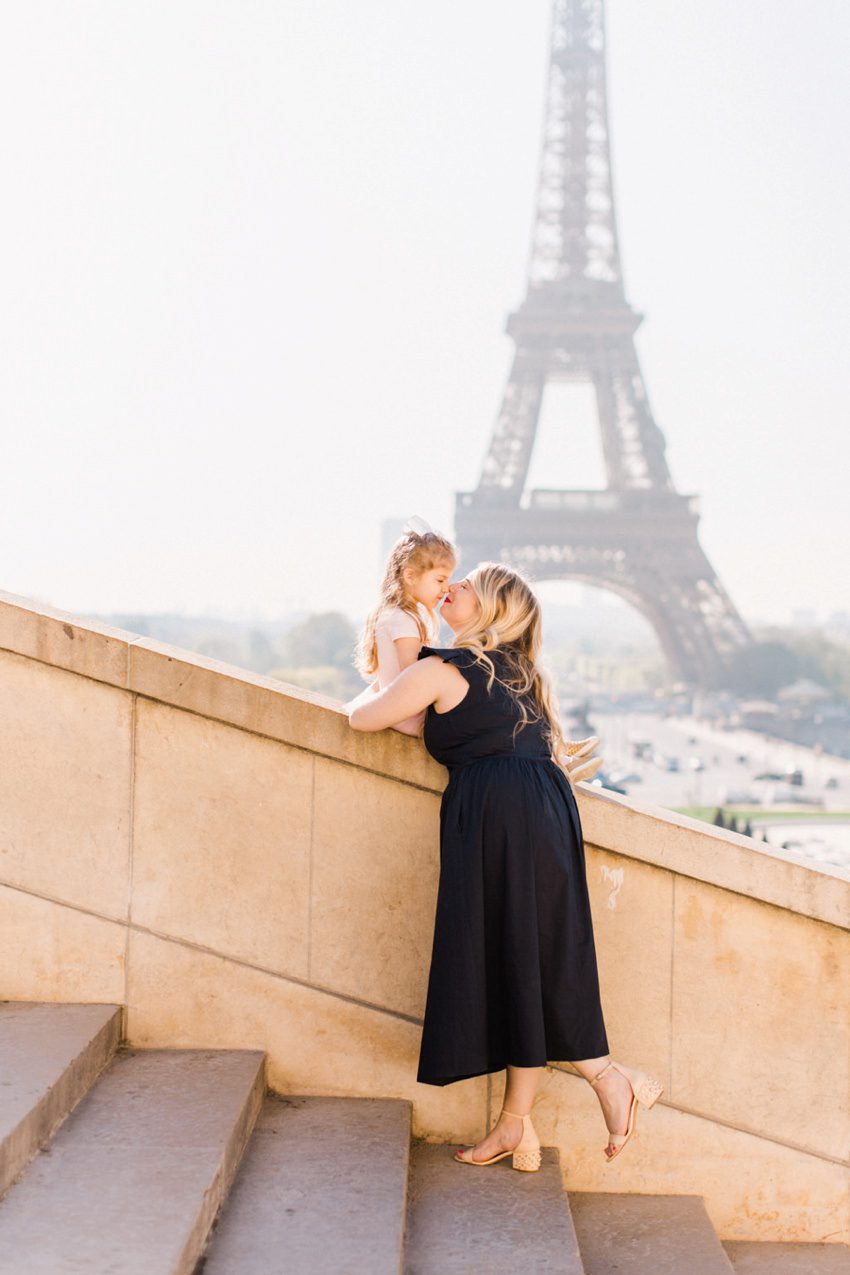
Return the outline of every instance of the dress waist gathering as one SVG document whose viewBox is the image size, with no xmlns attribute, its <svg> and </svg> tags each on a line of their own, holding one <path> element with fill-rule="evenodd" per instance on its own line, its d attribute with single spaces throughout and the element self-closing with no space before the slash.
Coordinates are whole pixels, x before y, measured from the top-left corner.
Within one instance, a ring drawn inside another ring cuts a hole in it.
<svg viewBox="0 0 850 1275">
<path fill-rule="evenodd" d="M 452 776 L 461 770 L 488 762 L 511 760 L 516 760 L 540 763 L 549 763 L 554 761 L 550 754 L 543 755 L 539 754 L 529 754 L 514 752 L 506 752 L 504 753 L 491 753 L 481 757 L 455 763 L 453 762 L 447 763 L 447 768 Z"/>
</svg>

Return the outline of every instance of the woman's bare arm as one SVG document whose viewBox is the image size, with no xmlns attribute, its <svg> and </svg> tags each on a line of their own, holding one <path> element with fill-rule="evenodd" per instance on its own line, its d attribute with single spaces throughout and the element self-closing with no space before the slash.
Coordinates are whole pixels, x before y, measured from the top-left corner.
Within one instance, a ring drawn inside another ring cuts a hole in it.
<svg viewBox="0 0 850 1275">
<path fill-rule="evenodd" d="M 410 718 L 438 701 L 447 693 L 457 692 L 456 679 L 463 676 L 437 656 L 428 656 L 403 671 L 388 687 L 371 697 L 370 702 L 356 704 L 349 713 L 349 722 L 353 729 L 367 731 L 381 730 Z"/>
<path fill-rule="evenodd" d="M 377 680 L 366 687 L 355 697 L 344 705 L 345 712 L 349 713 L 362 702 L 369 702 L 372 698 L 379 690 L 379 686 Z"/>
</svg>

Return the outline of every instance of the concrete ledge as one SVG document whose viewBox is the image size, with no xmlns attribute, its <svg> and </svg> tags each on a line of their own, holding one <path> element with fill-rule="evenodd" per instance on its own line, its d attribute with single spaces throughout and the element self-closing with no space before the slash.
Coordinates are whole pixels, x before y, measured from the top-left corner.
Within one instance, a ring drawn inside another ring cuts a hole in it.
<svg viewBox="0 0 850 1275">
<path fill-rule="evenodd" d="M 364 769 L 434 791 L 441 791 L 446 781 L 446 771 L 427 754 L 419 741 L 392 730 L 371 734 L 353 731 L 338 701 L 143 637 L 131 645 L 128 688 L 138 694 Z"/>
<path fill-rule="evenodd" d="M 127 687 L 128 644 L 136 639 L 136 635 L 89 620 L 85 620 L 32 599 L 0 591 L 0 648 L 118 687 Z"/>
<path fill-rule="evenodd" d="M 373 735 L 351 731 L 340 703 L 332 698 L 173 646 L 73 615 L 23 597 L 0 591 L 0 650 L 5 650 L 180 708 L 383 775 L 439 793 L 445 785 L 446 774 L 416 740 L 392 730 Z"/>
<path fill-rule="evenodd" d="M 764 850 L 752 839 L 606 790 L 588 793 L 586 785 L 580 785 L 579 804 L 585 841 L 609 851 L 738 893 L 850 931 L 850 871 L 829 865 L 815 867 L 797 855 Z"/>
<path fill-rule="evenodd" d="M 342 763 L 436 793 L 444 789 L 447 772 L 426 753 L 420 742 L 391 730 L 371 734 L 352 731 L 338 701 L 180 648 L 81 618 L 16 595 L 0 592 L 0 648 L 131 692 Z M 752 839 L 616 794 L 578 785 L 577 798 L 587 843 L 850 930 L 850 872 L 826 865 L 816 868 L 790 853 L 765 852 Z"/>
</svg>

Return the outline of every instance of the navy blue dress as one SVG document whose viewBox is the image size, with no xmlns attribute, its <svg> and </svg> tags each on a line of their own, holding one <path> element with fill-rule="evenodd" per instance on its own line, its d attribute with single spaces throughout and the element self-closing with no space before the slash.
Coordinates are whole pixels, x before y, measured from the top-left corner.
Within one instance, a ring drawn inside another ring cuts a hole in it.
<svg viewBox="0 0 850 1275">
<path fill-rule="evenodd" d="M 527 1067 L 603 1056 L 609 1052 L 602 1010 L 579 815 L 570 783 L 551 757 L 542 723 L 532 723 L 512 734 L 521 715 L 514 697 L 497 683 L 487 692 L 487 672 L 467 649 L 422 647 L 419 658 L 435 655 L 459 668 L 470 687 L 459 705 L 443 714 L 427 708 L 423 739 L 428 752 L 450 770 L 440 812 L 440 872 L 432 951 L 417 1078 L 418 1082 L 441 1086 L 513 1065 Z M 506 673 L 504 653 L 489 652 L 499 676 Z"/>
</svg>

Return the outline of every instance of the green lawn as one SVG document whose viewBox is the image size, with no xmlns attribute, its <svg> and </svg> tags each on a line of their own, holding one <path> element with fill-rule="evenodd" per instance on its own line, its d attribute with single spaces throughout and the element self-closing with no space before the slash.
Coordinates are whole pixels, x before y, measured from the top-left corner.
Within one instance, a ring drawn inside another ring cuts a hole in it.
<svg viewBox="0 0 850 1275">
<path fill-rule="evenodd" d="M 777 809 L 770 807 L 760 807 L 727 805 L 722 807 L 725 818 L 734 813 L 738 822 L 745 820 L 764 822 L 788 822 L 802 820 L 809 822 L 819 821 L 832 822 L 842 822 L 850 819 L 850 810 L 844 811 L 793 808 L 786 810 Z M 717 805 L 707 807 L 672 808 L 677 812 L 713 825 Z"/>
</svg>

